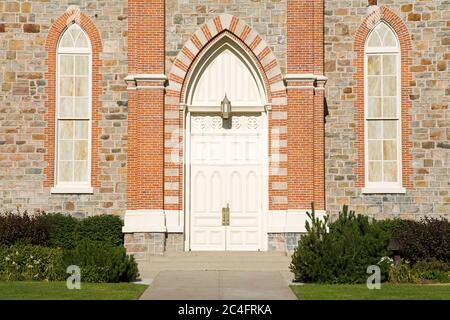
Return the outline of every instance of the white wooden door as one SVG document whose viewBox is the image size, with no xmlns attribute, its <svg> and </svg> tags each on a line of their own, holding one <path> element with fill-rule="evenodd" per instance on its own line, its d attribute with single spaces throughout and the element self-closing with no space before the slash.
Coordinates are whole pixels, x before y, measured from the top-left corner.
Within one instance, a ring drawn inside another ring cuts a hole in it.
<svg viewBox="0 0 450 320">
<path fill-rule="evenodd" d="M 220 116 L 212 115 L 191 115 L 191 159 L 190 182 L 191 189 L 190 208 L 190 250 L 260 250 L 261 224 L 263 208 L 263 159 L 264 155 L 263 144 L 264 121 L 261 114 L 245 114 L 233 116 L 229 124 L 224 123 Z M 222 226 L 222 208 L 228 204 L 230 208 L 230 226 Z"/>
</svg>

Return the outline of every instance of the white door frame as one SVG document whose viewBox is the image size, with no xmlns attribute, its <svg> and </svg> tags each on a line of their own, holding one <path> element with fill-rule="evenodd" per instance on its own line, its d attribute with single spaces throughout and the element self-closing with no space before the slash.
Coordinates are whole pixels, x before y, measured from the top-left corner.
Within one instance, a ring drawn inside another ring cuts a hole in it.
<svg viewBox="0 0 450 320">
<path fill-rule="evenodd" d="M 263 166 L 262 175 L 263 173 L 262 210 L 260 220 L 260 236 L 259 245 L 260 251 L 268 251 L 268 238 L 267 229 L 269 209 L 269 124 L 269 108 L 266 106 L 254 110 L 261 113 L 263 119 L 262 146 Z M 183 145 L 184 149 L 183 156 L 183 184 L 182 188 L 183 194 L 183 207 L 185 226 L 184 225 L 185 239 L 185 251 L 191 251 L 190 244 L 191 219 L 190 206 L 191 202 L 190 198 L 191 194 L 190 187 L 190 180 L 191 166 L 190 162 L 191 156 L 191 113 L 188 106 L 184 106 L 184 116 Z M 206 109 L 204 113 L 209 113 Z"/>
</svg>

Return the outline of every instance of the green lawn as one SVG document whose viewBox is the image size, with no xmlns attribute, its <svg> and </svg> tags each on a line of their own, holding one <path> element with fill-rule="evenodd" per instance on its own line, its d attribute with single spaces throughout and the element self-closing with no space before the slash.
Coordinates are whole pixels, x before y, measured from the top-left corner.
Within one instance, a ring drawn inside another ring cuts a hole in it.
<svg viewBox="0 0 450 320">
<path fill-rule="evenodd" d="M 65 282 L 24 282 L 18 281 L 16 282 L 0 282 L 0 300 L 133 300 L 138 299 L 147 287 L 146 285 L 127 283 L 81 283 L 81 290 L 68 290 Z"/>
<path fill-rule="evenodd" d="M 302 300 L 423 300 L 450 300 L 450 284 L 423 285 L 401 284 L 382 284 L 380 290 L 371 290 L 367 289 L 366 285 L 332 285 L 310 284 L 300 285 L 291 286 L 291 288 L 298 298 Z"/>
</svg>

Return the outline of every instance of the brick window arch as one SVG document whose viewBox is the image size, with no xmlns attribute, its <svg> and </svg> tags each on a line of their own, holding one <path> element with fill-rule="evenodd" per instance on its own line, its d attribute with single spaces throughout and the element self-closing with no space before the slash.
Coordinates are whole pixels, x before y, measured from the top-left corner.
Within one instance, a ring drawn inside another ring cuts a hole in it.
<svg viewBox="0 0 450 320">
<path fill-rule="evenodd" d="M 45 159 L 47 166 L 45 170 L 46 178 L 43 187 L 50 187 L 52 193 L 93 193 L 93 187 L 98 187 L 99 163 L 98 155 L 99 141 L 99 129 L 98 125 L 100 104 L 99 97 L 101 91 L 100 86 L 101 76 L 99 71 L 102 46 L 100 36 L 94 24 L 84 13 L 70 10 L 55 21 L 49 31 L 46 42 L 47 58 L 47 71 L 46 75 L 47 85 L 46 116 L 47 126 L 45 130 L 46 137 L 45 146 L 46 150 Z M 76 155 L 75 149 L 79 151 Z"/>
<path fill-rule="evenodd" d="M 411 58 L 411 45 L 409 32 L 401 19 L 393 11 L 383 6 L 374 10 L 370 15 L 366 17 L 357 31 L 354 48 L 356 53 L 355 62 L 356 72 L 354 78 L 356 82 L 356 111 L 355 115 L 356 125 L 357 151 L 357 186 L 363 188 L 363 193 L 404 193 L 411 185 L 409 178 L 411 171 L 411 143 L 409 85 L 411 78 L 409 69 Z"/>
</svg>

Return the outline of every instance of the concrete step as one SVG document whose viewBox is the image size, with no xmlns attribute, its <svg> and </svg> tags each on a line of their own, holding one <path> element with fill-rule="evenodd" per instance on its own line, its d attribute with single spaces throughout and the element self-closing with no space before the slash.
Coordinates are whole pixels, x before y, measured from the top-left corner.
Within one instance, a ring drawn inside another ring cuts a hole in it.
<svg viewBox="0 0 450 320">
<path fill-rule="evenodd" d="M 241 263 L 250 263 L 273 262 L 285 263 L 291 261 L 291 257 L 281 256 L 269 256 L 271 257 L 259 256 L 248 257 L 242 256 L 201 256 L 176 256 L 172 257 L 164 256 L 153 256 L 142 262 L 145 263 L 160 263 L 169 262 L 178 263 L 187 262 L 185 263 L 194 262 L 218 262 Z"/>
<path fill-rule="evenodd" d="M 152 278 L 161 271 L 232 271 L 277 271 L 288 272 L 291 259 L 291 257 L 281 252 L 167 252 L 163 255 L 159 256 L 151 256 L 147 261 L 139 261 L 139 268 L 141 277 Z"/>
</svg>

